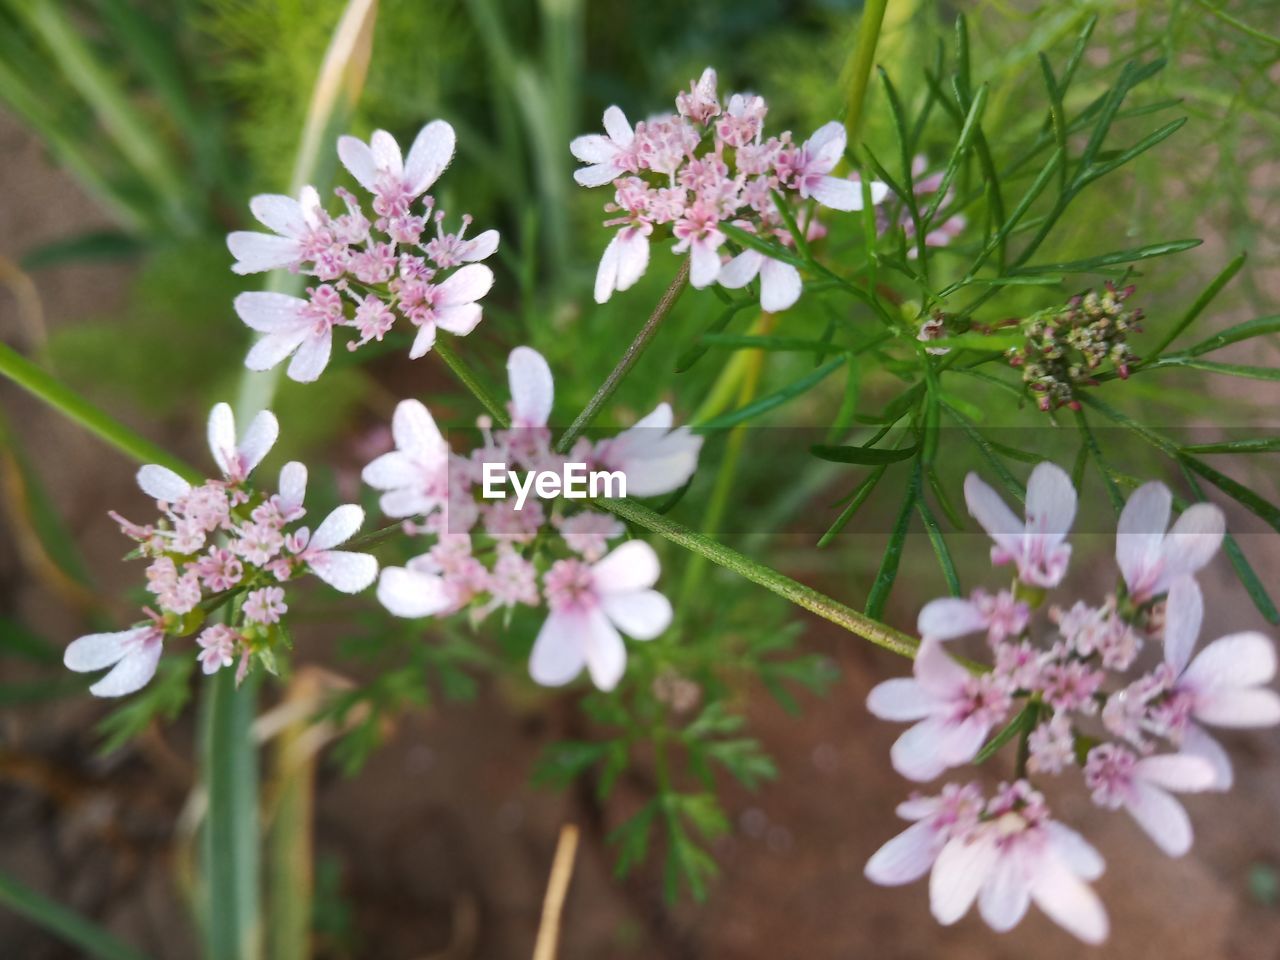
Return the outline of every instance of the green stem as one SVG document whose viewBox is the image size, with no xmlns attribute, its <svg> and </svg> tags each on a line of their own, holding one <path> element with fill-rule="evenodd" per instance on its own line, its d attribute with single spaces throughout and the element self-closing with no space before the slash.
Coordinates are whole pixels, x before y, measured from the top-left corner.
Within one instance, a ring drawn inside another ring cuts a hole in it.
<svg viewBox="0 0 1280 960">
<path fill-rule="evenodd" d="M 18 914 L 67 943 L 79 948 L 83 955 L 101 960 L 145 960 L 145 956 L 117 940 L 111 935 L 77 913 L 35 892 L 5 873 L 0 873 L 0 905 Z"/>
<path fill-rule="evenodd" d="M 206 960 L 255 960 L 261 952 L 261 919 L 259 911 L 259 833 L 257 751 L 253 749 L 252 724 L 255 713 L 257 678 L 252 674 L 237 688 L 234 669 L 220 670 L 205 687 L 201 720 L 201 777 L 208 793 L 208 807 L 202 832 L 203 894 L 202 908 Z"/>
<path fill-rule="evenodd" d="M 197 471 L 117 420 L 6 345 L 0 343 L 0 374 L 55 409 L 131 459 L 141 463 L 155 463 L 170 468 L 194 483 L 203 479 Z"/>
<path fill-rule="evenodd" d="M 452 346 L 438 339 L 433 349 L 448 366 L 454 374 L 482 405 L 498 426 L 508 426 L 509 418 L 504 405 L 499 401 L 464 360 L 454 352 Z"/>
<path fill-rule="evenodd" d="M 622 519 L 655 533 L 680 546 L 742 576 L 748 580 L 882 648 L 913 659 L 918 645 L 917 640 L 747 557 L 709 537 L 692 531 L 675 521 L 631 500 L 600 500 L 597 505 Z"/>
<path fill-rule="evenodd" d="M 556 452 L 567 453 L 581 434 L 586 430 L 638 360 L 652 340 L 663 320 L 668 316 L 687 284 L 689 273 L 689 260 L 686 258 L 646 322 L 628 347 L 611 372 L 579 415 L 556 444 Z"/>
<path fill-rule="evenodd" d="M 889 0 L 866 0 L 858 30 L 857 43 L 846 67 L 846 83 L 849 92 L 845 125 L 850 147 L 857 145 L 863 122 L 865 96 L 884 17 Z"/>
</svg>

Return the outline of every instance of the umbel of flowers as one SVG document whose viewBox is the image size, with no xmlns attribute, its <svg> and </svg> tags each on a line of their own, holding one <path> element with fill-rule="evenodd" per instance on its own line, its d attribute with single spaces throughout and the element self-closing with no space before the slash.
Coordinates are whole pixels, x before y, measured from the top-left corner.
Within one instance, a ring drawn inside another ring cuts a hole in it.
<svg viewBox="0 0 1280 960">
<path fill-rule="evenodd" d="M 631 540 L 609 548 L 626 530 L 613 516 L 560 499 L 484 498 L 485 463 L 522 471 L 561 471 L 566 461 L 623 474 L 628 495 L 651 496 L 683 487 L 695 470 L 702 441 L 685 427 L 672 429 L 672 409 L 665 403 L 622 434 L 595 442 L 581 438 L 567 456 L 554 452 L 548 427 L 554 396 L 553 376 L 542 355 L 525 346 L 513 350 L 508 361 L 511 427 L 495 430 L 486 417 L 480 423 L 485 443 L 465 456 L 452 451 L 427 409 L 415 399 L 400 402 L 391 424 L 396 449 L 375 459 L 362 471 L 365 482 L 382 491 L 381 508 L 390 517 L 404 519 L 405 532 L 432 540 L 431 547 L 402 566 L 382 570 L 377 597 L 393 615 L 412 618 L 450 615 L 466 609 L 476 624 L 495 611 L 546 604 L 548 614 L 533 646 L 528 671 L 536 682 L 554 687 L 574 680 L 585 668 L 596 687 L 612 690 L 624 673 L 627 658 L 623 635 L 641 641 L 655 638 L 668 627 L 673 614 L 668 600 L 653 588 L 660 574 L 658 556 L 646 542 Z"/>
<path fill-rule="evenodd" d="M 194 486 L 165 466 L 146 465 L 136 477 L 143 492 L 154 499 L 160 516 L 152 523 L 138 524 L 113 513 L 123 533 L 137 545 L 131 556 L 148 560 L 147 589 L 154 599 L 143 623 L 124 631 L 87 635 L 72 642 L 64 653 L 65 666 L 80 672 L 110 671 L 89 689 L 97 696 L 121 696 L 138 690 L 153 677 L 167 638 L 194 637 L 206 675 L 238 662 L 237 679 L 243 679 L 255 657 L 273 669 L 275 648 L 285 640 L 281 619 L 288 609 L 284 584 L 308 571 L 344 593 L 357 593 L 373 583 L 379 566 L 371 555 L 335 549 L 356 533 L 363 521 L 363 509 L 350 503 L 333 510 L 313 532 L 303 524 L 307 471 L 303 463 L 289 462 L 281 470 L 278 491 L 271 495 L 250 484 L 250 475 L 274 445 L 280 428 L 271 412 L 259 412 L 237 443 L 233 413 L 225 402 L 214 406 L 208 422 L 208 442 L 221 476 Z M 208 625 L 208 613 L 235 600 L 233 617 Z"/>
<path fill-rule="evenodd" d="M 718 93 L 716 72 L 708 67 L 691 89 L 677 96 L 675 113 L 653 116 L 632 126 L 621 109 L 611 105 L 602 116 L 605 133 L 582 136 L 572 142 L 571 151 L 584 165 L 574 176 L 585 187 L 611 186 L 615 196 L 604 208 L 610 216 L 605 225 L 618 228 L 600 261 L 595 284 L 595 300 L 602 303 L 635 283 L 647 270 L 651 237 L 672 235 L 676 252 L 690 255 L 690 283 L 697 289 L 716 283 L 729 288 L 742 288 L 759 276 L 762 309 L 775 313 L 794 305 L 802 290 L 801 276 L 794 266 L 750 248 L 726 257 L 724 224 L 729 224 L 768 240 L 796 247 L 782 210 L 813 240 L 825 233 L 807 201 L 845 212 L 863 208 L 862 184 L 833 174 L 845 151 L 846 135 L 843 124 L 832 120 L 799 144 L 789 131 L 766 138 L 763 125 L 768 109 L 764 97 L 734 92 L 722 106 Z M 877 182 L 868 185 L 873 204 L 883 201 L 888 187 Z"/>
<path fill-rule="evenodd" d="M 1065 606 L 1046 604 L 1046 593 L 1062 582 L 1072 552 L 1066 539 L 1076 512 L 1076 493 L 1066 473 L 1046 462 L 1034 469 L 1027 488 L 1025 521 L 1018 519 L 991 488 L 971 474 L 964 487 L 969 511 L 993 538 L 992 563 L 1015 565 L 1014 588 L 931 601 L 919 614 L 920 647 L 910 679 L 892 679 L 872 689 L 867 707 L 880 718 L 914 724 L 894 743 L 890 757 L 897 772 L 922 783 L 975 760 L 996 731 L 1015 718 L 1020 747 L 1015 778 L 987 796 L 977 783 L 949 783 L 932 796 L 915 795 L 897 810 L 912 826 L 878 850 L 865 869 L 877 884 L 904 884 L 930 873 L 930 904 L 939 923 L 953 924 L 976 903 L 984 920 L 997 931 L 1014 927 L 1032 903 L 1083 941 L 1098 942 L 1107 936 L 1107 915 L 1088 883 L 1103 873 L 1103 858 L 1078 833 L 1055 819 L 1037 781 L 1071 773 L 1081 777 L 1097 806 L 1127 812 L 1161 850 L 1172 857 L 1185 854 L 1193 842 L 1190 820 L 1174 793 L 1229 789 L 1233 774 L 1225 752 L 1205 727 L 1262 727 L 1280 723 L 1280 696 L 1264 686 L 1275 676 L 1275 648 L 1268 637 L 1250 632 L 1221 637 L 1195 653 L 1203 617 L 1202 597 L 1194 576 L 1212 558 L 1224 536 L 1224 518 L 1212 504 L 1194 504 L 1169 528 L 1173 498 L 1164 484 L 1150 483 L 1133 492 L 1119 519 L 1115 554 L 1121 576 L 1117 591 L 1095 606 L 1080 600 Z M 985 637 L 995 663 L 990 670 L 972 671 L 945 652 L 945 643 L 973 633 Z M 1153 666 L 1140 656 L 1149 645 L 1156 647 Z"/>
<path fill-rule="evenodd" d="M 334 191 L 346 208 L 343 214 L 329 215 L 314 187 L 304 187 L 298 199 L 280 195 L 258 195 L 249 203 L 253 215 L 273 233 L 241 231 L 228 235 L 228 246 L 237 259 L 233 269 L 244 274 L 283 268 L 315 278 L 304 299 L 272 292 L 246 292 L 235 298 L 235 309 L 246 325 L 263 335 L 249 353 L 245 364 L 256 371 L 273 368 L 292 355 L 287 375 L 297 381 L 316 381 L 329 362 L 334 328 L 351 327 L 359 337 L 347 343 L 350 350 L 384 338 L 401 318 L 417 330 L 409 355 L 417 359 L 432 349 L 439 329 L 459 337 L 469 334 L 481 320 L 480 300 L 493 284 L 493 271 L 479 262 L 496 252 L 500 236 L 493 229 L 467 239 L 471 216 L 462 215 L 455 233 L 446 228 L 446 214 L 427 192 L 452 160 L 456 141 L 452 127 L 444 121 L 433 121 L 420 130 L 405 159 L 391 134 L 376 130 L 368 144 L 347 135 L 338 140 L 338 156 L 368 197 L 371 215 L 354 194 L 340 187 Z"/>
<path fill-rule="evenodd" d="M 1008 355 L 1009 364 L 1021 369 L 1024 386 L 1045 412 L 1065 405 L 1077 410 L 1076 389 L 1096 383 L 1096 376 L 1108 366 L 1121 378 L 1125 378 L 1136 359 L 1127 341 L 1129 333 L 1141 331 L 1142 310 L 1124 306 L 1135 288 L 1131 285 L 1118 290 L 1109 280 L 1101 292 L 1091 291 L 1072 297 L 1064 307 L 1036 314 L 1022 321 L 1021 326 L 1026 339 L 1024 345 L 1011 349 Z"/>
</svg>

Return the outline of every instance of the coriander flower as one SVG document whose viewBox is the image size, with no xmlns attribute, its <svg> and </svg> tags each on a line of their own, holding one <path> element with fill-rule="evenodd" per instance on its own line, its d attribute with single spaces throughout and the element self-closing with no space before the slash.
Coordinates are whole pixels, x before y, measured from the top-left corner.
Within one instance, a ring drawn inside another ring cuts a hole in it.
<svg viewBox="0 0 1280 960">
<path fill-rule="evenodd" d="M 964 488 L 968 510 L 995 542 L 991 552 L 993 564 L 1015 563 L 1019 579 L 1030 586 L 1054 587 L 1063 579 L 1070 559 L 1071 547 L 1064 542 L 1075 516 L 1077 497 L 1069 476 L 1058 466 L 1046 462 L 1038 465 L 1032 472 L 1027 486 L 1025 522 L 1019 521 L 992 488 L 972 473 L 966 477 Z"/>
<path fill-rule="evenodd" d="M 1165 594 L 1174 580 L 1197 572 L 1211 560 L 1221 544 L 1225 530 L 1225 517 L 1220 509 L 1209 503 L 1193 504 L 1169 527 L 1173 495 L 1163 483 L 1153 482 L 1139 487 L 1129 498 L 1119 518 L 1116 541 L 1116 558 L 1131 599 L 1139 604 Z"/>
</svg>

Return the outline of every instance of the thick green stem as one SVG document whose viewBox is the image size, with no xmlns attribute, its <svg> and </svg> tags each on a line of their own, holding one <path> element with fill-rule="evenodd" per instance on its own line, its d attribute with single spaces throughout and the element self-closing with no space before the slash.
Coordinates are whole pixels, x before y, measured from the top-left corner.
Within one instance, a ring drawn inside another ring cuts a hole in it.
<svg viewBox="0 0 1280 960">
<path fill-rule="evenodd" d="M 888 0 L 866 0 L 859 25 L 856 46 L 846 66 L 846 79 L 848 98 L 845 126 L 849 145 L 856 148 L 863 123 L 865 97 Z"/>
<path fill-rule="evenodd" d="M 557 453 L 567 453 L 581 434 L 587 429 L 651 342 L 663 320 L 668 316 L 687 284 L 689 275 L 689 260 L 685 258 L 672 281 L 646 322 L 618 361 L 614 368 L 576 419 L 560 438 L 556 446 Z"/>
<path fill-rule="evenodd" d="M 5 344 L 0 344 L 0 374 L 30 393 L 138 463 L 153 463 L 165 466 L 194 482 L 199 482 L 202 478 L 199 472 L 109 415 Z"/>
<path fill-rule="evenodd" d="M 665 516 L 631 500 L 599 500 L 597 504 L 620 518 L 657 534 L 686 549 L 742 576 L 752 582 L 880 647 L 903 656 L 914 658 L 918 644 L 917 640 L 747 557 L 709 537 L 691 530 Z"/>
</svg>

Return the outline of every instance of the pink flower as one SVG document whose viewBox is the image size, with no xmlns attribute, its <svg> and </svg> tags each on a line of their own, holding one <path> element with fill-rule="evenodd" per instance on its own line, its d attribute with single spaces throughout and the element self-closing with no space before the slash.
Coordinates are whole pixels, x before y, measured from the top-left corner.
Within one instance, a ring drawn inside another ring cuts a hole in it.
<svg viewBox="0 0 1280 960">
<path fill-rule="evenodd" d="M 1096 879 L 1105 869 L 1101 856 L 1080 835 L 1049 817 L 1041 796 L 1024 781 L 1003 789 L 987 808 L 987 818 L 973 829 L 948 840 L 934 863 L 930 883 L 931 910 L 941 924 L 950 926 L 966 914 L 977 899 L 981 917 L 993 929 L 1001 933 L 1016 927 L 1033 901 L 1049 918 L 1086 943 L 1099 944 L 1108 934 L 1108 920 L 1100 901 L 1085 881 Z"/>
<path fill-rule="evenodd" d="M 677 253 L 689 252 L 690 258 L 690 284 L 696 289 L 702 289 L 716 281 L 721 268 L 721 259 L 718 251 L 725 238 L 723 232 L 718 229 L 720 214 L 700 198 L 693 203 L 673 225 L 673 234 L 678 242 L 672 249 Z"/>
<path fill-rule="evenodd" d="M 925 605 L 918 616 L 917 630 L 922 638 L 944 641 L 979 632 L 987 632 L 989 643 L 996 645 L 1021 634 L 1026 628 L 1030 617 L 1030 610 L 1026 603 L 1018 600 L 1008 591 L 1001 591 L 994 595 L 976 589 L 969 598 L 949 597 L 936 599 Z"/>
<path fill-rule="evenodd" d="M 163 649 L 164 630 L 157 621 L 124 631 L 94 634 L 80 637 L 69 645 L 64 654 L 64 665 L 75 672 L 93 672 L 112 666 L 108 674 L 88 689 L 93 695 L 103 697 L 117 697 L 133 693 L 147 684 L 154 675 Z"/>
<path fill-rule="evenodd" d="M 1185 754 L 1174 754 L 1139 758 L 1126 747 L 1111 743 L 1100 745 L 1089 751 L 1084 768 L 1085 781 L 1096 804 L 1113 809 L 1124 808 L 1160 848 L 1171 857 L 1182 856 L 1190 849 L 1193 837 L 1191 825 L 1185 810 L 1169 792 L 1195 792 L 1211 788 L 1215 781 L 1214 769 L 1205 759 Z"/>
<path fill-rule="evenodd" d="M 243 483 L 274 445 L 279 433 L 279 423 L 270 411 L 260 411 L 250 423 L 237 444 L 234 414 L 227 403 L 218 403 L 212 408 L 208 424 L 208 441 L 212 456 L 228 483 L 235 485 Z"/>
<path fill-rule="evenodd" d="M 352 136 L 339 137 L 338 154 L 342 163 L 364 189 L 375 195 L 374 210 L 384 217 L 406 213 L 411 202 L 431 187 L 452 160 L 456 142 L 453 128 L 445 121 L 437 120 L 425 125 L 416 136 L 407 158 L 403 158 L 398 144 L 390 134 L 382 130 L 375 131 L 368 145 Z"/>
<path fill-rule="evenodd" d="M 382 570 L 377 590 L 378 601 L 393 615 L 406 618 L 418 618 L 442 615 L 459 610 L 488 585 L 488 571 L 471 553 L 470 537 L 464 534 L 445 536 L 426 554 L 414 558 L 404 567 L 387 567 Z"/>
<path fill-rule="evenodd" d="M 1163 483 L 1153 482 L 1139 487 L 1128 499 L 1119 519 L 1116 546 L 1116 558 L 1131 598 L 1139 604 L 1168 592 L 1171 583 L 1179 577 L 1196 573 L 1208 563 L 1220 546 L 1225 532 L 1225 519 L 1220 509 L 1209 503 L 1198 503 L 1188 507 L 1169 530 L 1172 499 L 1169 489 Z"/>
<path fill-rule="evenodd" d="M 364 512 L 358 505 L 348 504 L 335 508 L 311 536 L 305 528 L 299 531 L 298 540 L 302 547 L 299 558 L 316 576 L 341 592 L 354 594 L 360 592 L 373 583 L 378 574 L 378 563 L 372 555 L 332 549 L 354 536 L 363 522 Z"/>
<path fill-rule="evenodd" d="M 273 368 L 292 354 L 287 376 L 298 382 L 315 382 L 326 367 L 331 356 L 333 327 L 344 323 L 343 305 L 339 295 L 333 287 L 326 284 L 315 289 L 310 299 L 269 292 L 247 292 L 239 294 L 232 303 L 236 313 L 247 326 L 264 335 L 254 344 L 244 362 L 248 369 L 261 371 Z"/>
<path fill-rule="evenodd" d="M 281 618 L 288 610 L 283 589 L 279 587 L 266 587 L 249 592 L 242 607 L 242 612 L 247 620 L 264 625 L 278 624 Z"/>
<path fill-rule="evenodd" d="M 569 549 L 577 553 L 588 562 L 595 562 L 605 555 L 609 539 L 614 539 L 625 533 L 625 526 L 613 516 L 595 511 L 583 511 L 563 519 L 553 518 L 553 522 L 557 527 Z"/>
<path fill-rule="evenodd" d="M 234 661 L 234 655 L 241 638 L 239 633 L 225 624 L 216 624 L 205 629 L 197 636 L 197 644 L 202 648 L 196 659 L 202 666 L 203 674 L 210 675 L 225 667 L 229 667 Z"/>
<path fill-rule="evenodd" d="M 939 795 L 931 797 L 914 796 L 897 807 L 897 816 L 915 823 L 882 846 L 867 863 L 864 872 L 867 878 L 880 885 L 895 886 L 913 882 L 928 873 L 940 852 L 953 837 L 964 836 L 976 827 L 984 805 L 984 799 L 976 783 L 962 786 L 947 783 Z"/>
<path fill-rule="evenodd" d="M 1194 752 L 1215 766 L 1215 787 L 1227 790 L 1234 778 L 1224 750 L 1211 737 L 1191 721 L 1227 728 L 1269 727 L 1280 723 L 1280 695 L 1265 686 L 1275 677 L 1276 657 L 1273 642 L 1260 632 L 1245 632 L 1228 635 L 1212 642 L 1192 659 L 1191 655 L 1200 632 L 1203 616 L 1203 600 L 1199 587 L 1190 576 L 1182 576 L 1171 583 L 1166 604 L 1164 636 L 1165 663 L 1174 677 L 1165 708 L 1176 733 L 1181 729 L 1183 752 Z"/>
<path fill-rule="evenodd" d="M 580 185 L 588 187 L 600 186 L 610 182 L 625 173 L 635 171 L 636 167 L 633 145 L 635 133 L 622 110 L 616 106 L 609 106 L 602 116 L 606 135 L 592 134 L 579 137 L 571 142 L 570 149 L 575 158 L 588 165 L 575 171 L 574 178 Z"/>
<path fill-rule="evenodd" d="M 717 75 L 715 70 L 708 66 L 704 70 L 699 79 L 692 85 L 691 91 L 679 93 L 676 101 L 678 114 L 700 124 L 705 124 L 715 117 L 719 115 L 721 108 L 717 98 Z"/>
<path fill-rule="evenodd" d="M 392 419 L 392 432 L 397 449 L 380 456 L 368 464 L 361 473 L 364 483 L 383 492 L 380 501 L 382 510 L 389 517 L 401 518 L 430 515 L 446 503 L 449 496 L 450 449 L 427 408 L 417 400 L 409 399 L 398 403 Z"/>
<path fill-rule="evenodd" d="M 999 678 L 989 675 L 975 676 L 945 653 L 941 643 L 926 639 L 919 648 L 913 666 L 913 678 L 896 678 L 878 684 L 868 695 L 867 708 L 871 713 L 883 719 L 895 721 L 918 721 L 898 738 L 891 750 L 891 763 L 900 774 L 916 781 L 929 781 L 948 768 L 964 764 L 973 759 L 993 728 L 1007 717 L 1010 705 L 1009 692 Z"/>
<path fill-rule="evenodd" d="M 661 634 L 672 621 L 672 608 L 667 598 L 651 588 L 659 576 L 659 561 L 653 549 L 642 541 L 628 541 L 591 566 L 576 560 L 558 560 L 544 578 L 545 593 L 550 612 L 537 636 L 529 662 L 530 676 L 539 684 L 558 687 L 571 681 L 586 667 L 594 684 L 601 690 L 613 690 L 626 669 L 626 650 L 620 632 L 637 640 L 650 640 Z"/>
<path fill-rule="evenodd" d="M 1027 486 L 1025 523 L 1019 521 L 994 490 L 973 473 L 967 475 L 964 488 L 968 510 L 995 542 L 991 554 L 993 565 L 1015 562 L 1020 580 L 1029 585 L 1043 587 L 1054 587 L 1061 581 L 1067 569 L 1072 548 L 1064 542 L 1075 516 L 1077 497 L 1068 474 L 1047 461 L 1033 470 Z"/>
<path fill-rule="evenodd" d="M 333 238 L 326 234 L 327 219 L 316 190 L 310 186 L 304 186 L 298 200 L 282 195 L 257 195 L 250 202 L 250 209 L 256 219 L 274 232 L 270 234 L 251 231 L 235 231 L 228 236 L 228 247 L 237 260 L 231 269 L 241 275 L 296 266 L 306 260 L 314 258 L 318 250 L 333 242 Z"/>
<path fill-rule="evenodd" d="M 409 353 L 411 360 L 426 355 L 434 345 L 438 328 L 457 336 L 465 336 L 473 330 L 482 318 L 482 309 L 477 301 L 488 293 L 493 283 L 493 273 L 486 265 L 473 263 L 462 267 L 440 284 L 425 284 L 418 288 L 419 300 L 415 309 L 407 314 L 410 321 L 420 328 Z"/>
<path fill-rule="evenodd" d="M 797 149 L 784 152 L 777 163 L 780 178 L 799 193 L 802 198 L 813 198 L 826 207 L 842 211 L 860 211 L 863 201 L 860 183 L 829 175 L 842 159 L 846 143 L 846 133 L 843 123 L 831 121 L 821 127 Z M 874 181 L 871 185 L 872 204 L 880 204 L 888 194 L 887 185 Z"/>
<path fill-rule="evenodd" d="M 664 402 L 659 404 L 651 413 L 617 436 L 603 440 L 596 445 L 594 458 L 597 464 L 607 469 L 621 471 L 626 477 L 627 496 L 646 497 L 675 491 L 688 482 L 696 469 L 703 438 L 693 434 L 687 426 L 672 429 L 673 413 L 670 405 Z"/>
</svg>

